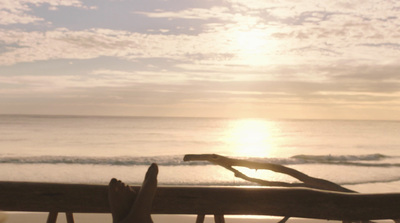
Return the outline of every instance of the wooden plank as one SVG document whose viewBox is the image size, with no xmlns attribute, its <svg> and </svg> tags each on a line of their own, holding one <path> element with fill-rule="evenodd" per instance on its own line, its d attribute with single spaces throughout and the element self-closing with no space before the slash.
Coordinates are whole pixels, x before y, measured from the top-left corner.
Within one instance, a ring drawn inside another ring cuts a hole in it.
<svg viewBox="0 0 400 223">
<path fill-rule="evenodd" d="M 0 210 L 20 211 L 59 212 L 77 212 L 100 213 L 109 212 L 107 196 L 107 186 L 103 185 L 90 185 L 68 184 L 35 183 L 19 182 L 0 182 Z"/>
<path fill-rule="evenodd" d="M 299 217 L 337 220 L 400 219 L 400 194 L 361 194 L 337 193 L 306 189 L 253 188 L 225 187 L 161 187 L 157 190 L 152 213 L 157 214 L 202 214 L 265 215 Z M 9 182 L 0 182 L 0 210 L 9 211 L 25 211 L 91 213 L 109 213 L 109 209 L 107 197 L 107 185 L 56 184 Z"/>
</svg>

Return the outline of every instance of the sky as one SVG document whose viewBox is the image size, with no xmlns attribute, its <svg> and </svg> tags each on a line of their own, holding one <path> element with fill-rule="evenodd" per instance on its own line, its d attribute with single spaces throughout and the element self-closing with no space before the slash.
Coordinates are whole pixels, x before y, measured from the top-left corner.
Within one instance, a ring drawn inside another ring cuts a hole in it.
<svg viewBox="0 0 400 223">
<path fill-rule="evenodd" d="M 331 1 L 297 0 L 94 0 L 0 0 L 0 114 L 170 116 L 201 117 L 222 117 L 318 119 L 371 119 L 400 120 L 400 0 L 339 0 Z"/>
</svg>

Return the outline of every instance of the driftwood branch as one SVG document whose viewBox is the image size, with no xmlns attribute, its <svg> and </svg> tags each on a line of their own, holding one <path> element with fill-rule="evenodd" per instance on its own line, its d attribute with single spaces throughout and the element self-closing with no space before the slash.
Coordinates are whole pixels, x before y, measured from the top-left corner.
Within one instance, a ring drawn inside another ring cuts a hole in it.
<svg viewBox="0 0 400 223">
<path fill-rule="evenodd" d="M 243 179 L 250 182 L 256 183 L 263 186 L 293 187 L 304 187 L 308 188 L 339 192 L 356 193 L 355 191 L 348 189 L 330 181 L 323 179 L 312 177 L 294 169 L 286 167 L 281 165 L 270 163 L 263 163 L 250 161 L 246 160 L 242 160 L 230 158 L 215 154 L 190 154 L 184 156 L 184 161 L 207 161 L 212 163 L 223 167 L 229 170 L 234 173 L 235 177 Z M 233 167 L 236 166 L 246 167 L 252 169 L 264 169 L 288 175 L 301 181 L 303 183 L 291 183 L 275 181 L 269 181 L 250 177 L 244 174 L 238 170 Z M 284 223 L 290 218 L 288 215 L 278 223 Z M 368 220 L 364 222 L 369 222 Z"/>
<path fill-rule="evenodd" d="M 355 192 L 355 191 L 348 189 L 330 181 L 323 179 L 312 177 L 294 169 L 286 167 L 281 165 L 269 163 L 254 162 L 252 161 L 229 158 L 220 155 L 212 154 L 200 154 L 198 155 L 190 154 L 184 156 L 184 161 L 207 161 L 217 165 L 219 165 L 233 172 L 235 176 L 258 184 L 264 186 L 271 186 L 294 187 L 303 187 L 333 191 L 342 192 Z M 238 166 L 245 167 L 252 169 L 265 169 L 273 171 L 279 173 L 286 174 L 299 180 L 304 183 L 290 183 L 274 181 L 268 181 L 249 177 L 241 172 L 234 168 L 234 166 Z"/>
</svg>

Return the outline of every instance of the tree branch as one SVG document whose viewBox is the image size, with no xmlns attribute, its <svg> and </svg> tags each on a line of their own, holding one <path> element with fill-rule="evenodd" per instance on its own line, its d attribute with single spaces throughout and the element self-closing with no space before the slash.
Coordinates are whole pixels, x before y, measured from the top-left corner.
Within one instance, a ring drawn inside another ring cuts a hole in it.
<svg viewBox="0 0 400 223">
<path fill-rule="evenodd" d="M 355 191 L 348 189 L 330 181 L 323 179 L 312 177 L 294 169 L 286 167 L 281 165 L 269 163 L 264 163 L 228 158 L 220 155 L 214 154 L 189 154 L 184 156 L 184 161 L 207 161 L 217 165 L 219 165 L 233 172 L 236 176 L 249 181 L 257 183 L 264 186 L 274 186 L 297 187 L 306 187 L 310 188 L 341 192 L 355 192 Z M 302 184 L 293 184 L 281 182 L 270 181 L 266 181 L 254 178 L 250 178 L 239 171 L 233 168 L 233 166 L 239 166 L 246 167 L 252 169 L 265 169 L 273 171 L 279 173 L 286 174 L 295 178 L 303 182 Z"/>
</svg>

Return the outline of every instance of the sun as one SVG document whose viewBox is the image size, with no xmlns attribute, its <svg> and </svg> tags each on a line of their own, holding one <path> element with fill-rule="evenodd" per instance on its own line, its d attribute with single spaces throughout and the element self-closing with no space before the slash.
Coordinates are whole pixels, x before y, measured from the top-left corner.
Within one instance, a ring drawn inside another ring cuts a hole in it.
<svg viewBox="0 0 400 223">
<path fill-rule="evenodd" d="M 259 119 L 245 119 L 232 122 L 227 135 L 228 144 L 232 147 L 234 155 L 238 156 L 247 157 L 269 157 L 271 150 L 271 134 L 270 134 L 272 126 L 268 121 Z"/>
<path fill-rule="evenodd" d="M 265 38 L 265 34 L 262 31 L 258 30 L 252 30 L 250 31 L 244 31 L 236 33 L 236 42 L 237 46 L 243 53 L 254 54 L 261 53 L 267 42 Z"/>
<path fill-rule="evenodd" d="M 251 29 L 247 30 L 238 30 L 231 33 L 232 44 L 231 46 L 237 57 L 240 61 L 249 65 L 265 65 L 271 63 L 274 54 L 277 48 L 277 43 L 275 39 L 271 38 L 270 34 L 268 31 L 261 29 Z"/>
</svg>

